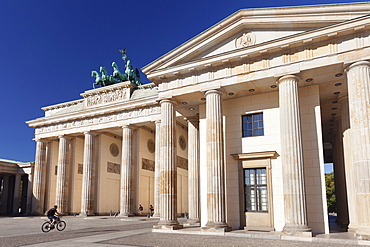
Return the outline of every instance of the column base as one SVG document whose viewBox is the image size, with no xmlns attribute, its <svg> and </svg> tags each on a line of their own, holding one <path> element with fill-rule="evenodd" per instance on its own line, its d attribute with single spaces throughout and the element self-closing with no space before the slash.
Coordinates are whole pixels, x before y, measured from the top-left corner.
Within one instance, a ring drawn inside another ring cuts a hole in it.
<svg viewBox="0 0 370 247">
<path fill-rule="evenodd" d="M 153 216 L 150 217 L 154 218 L 160 218 L 160 214 L 158 213 L 154 213 Z"/>
<path fill-rule="evenodd" d="M 201 228 L 201 231 L 216 232 L 228 232 L 232 230 L 232 228 L 226 223 L 221 222 L 219 223 L 207 223 L 206 226 Z"/>
<path fill-rule="evenodd" d="M 307 237 L 312 237 L 312 233 L 311 228 L 305 225 L 285 225 L 283 229 L 283 235 L 290 236 Z"/>
<path fill-rule="evenodd" d="M 364 240 L 370 240 L 370 227 L 360 227 L 356 230 L 355 234 L 357 238 L 357 239 Z"/>
<path fill-rule="evenodd" d="M 153 229 L 162 230 L 172 230 L 170 231 L 175 230 L 182 229 L 183 227 L 183 225 L 178 224 L 176 225 L 155 225 L 154 224 Z"/>
<path fill-rule="evenodd" d="M 358 227 L 358 226 L 352 223 L 351 222 L 348 226 L 348 232 L 352 232 L 355 233 L 357 231 Z"/>
</svg>

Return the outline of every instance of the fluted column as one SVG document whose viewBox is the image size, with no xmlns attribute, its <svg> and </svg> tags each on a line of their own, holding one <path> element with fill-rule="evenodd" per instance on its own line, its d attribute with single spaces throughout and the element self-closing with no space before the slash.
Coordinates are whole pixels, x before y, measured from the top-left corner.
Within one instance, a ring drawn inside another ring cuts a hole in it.
<svg viewBox="0 0 370 247">
<path fill-rule="evenodd" d="M 346 228 L 349 223 L 349 210 L 347 192 L 348 185 L 346 179 L 346 173 L 348 172 L 345 166 L 344 143 L 343 132 L 349 128 L 348 100 L 348 96 L 343 94 L 338 100 L 341 110 L 340 118 L 338 118 L 336 131 L 337 135 L 337 140 L 336 138 L 337 146 L 337 151 L 336 155 L 337 163 L 334 167 L 335 169 L 335 189 L 337 198 L 337 211 L 338 215 L 337 219 L 337 223 Z"/>
<path fill-rule="evenodd" d="M 68 171 L 68 140 L 65 136 L 61 135 L 63 136 L 59 136 L 59 143 L 58 166 L 57 170 L 56 191 L 56 205 L 58 205 L 58 211 L 63 214 L 69 213 L 68 212 L 68 203 L 67 201 L 69 188 Z"/>
<path fill-rule="evenodd" d="M 350 65 L 347 69 L 348 95 L 349 101 L 350 122 L 351 130 L 351 140 L 352 164 L 354 171 L 353 181 L 349 181 L 355 183 L 356 197 L 356 203 L 358 219 L 358 227 L 356 231 L 357 238 L 369 240 L 370 238 L 370 151 L 370 133 L 369 129 L 370 109 L 370 63 L 367 61 L 361 61 Z"/>
<path fill-rule="evenodd" d="M 280 125 L 282 167 L 283 175 L 283 183 L 285 222 L 283 230 L 286 234 L 293 234 L 310 235 L 312 230 L 308 227 L 307 218 L 307 213 L 305 193 L 305 184 L 301 130 L 300 109 L 298 91 L 298 86 L 299 78 L 293 75 L 289 75 L 283 77 L 278 80 L 279 86 Z"/>
<path fill-rule="evenodd" d="M 94 134 L 90 132 L 85 132 L 84 134 L 85 138 L 84 143 L 84 157 L 83 170 L 82 187 L 81 210 L 81 216 L 94 215 L 94 190 L 93 186 L 94 172 L 94 151 L 93 153 L 94 147 Z"/>
<path fill-rule="evenodd" d="M 223 127 L 222 102 L 222 92 L 219 90 L 210 90 L 205 93 L 206 99 L 206 119 L 207 131 L 206 135 L 207 145 L 207 200 L 208 203 L 207 208 L 207 213 L 208 221 L 203 230 L 214 230 L 227 231 L 231 230 L 226 221 L 225 187 L 225 175 L 224 152 Z"/>
<path fill-rule="evenodd" d="M 45 194 L 46 162 L 46 144 L 44 141 L 40 140 L 36 140 L 36 151 L 35 162 L 34 173 L 33 190 L 32 213 L 33 214 L 44 214 L 44 204 Z"/>
<path fill-rule="evenodd" d="M 132 198 L 132 133 L 133 131 L 131 127 L 126 125 L 122 127 L 122 147 L 121 170 L 121 178 L 120 201 L 120 216 L 127 217 L 133 215 Z"/>
<path fill-rule="evenodd" d="M 188 155 L 188 204 L 189 218 L 187 223 L 191 225 L 198 225 L 200 222 L 200 192 L 199 185 L 200 187 L 200 182 L 199 151 L 199 117 L 188 117 L 188 140 L 189 144 Z"/>
<path fill-rule="evenodd" d="M 12 214 L 15 214 L 13 215 L 19 214 L 19 210 L 20 196 L 20 190 L 21 174 L 17 174 L 19 173 L 15 174 L 15 180 L 13 196 L 13 205 Z"/>
<path fill-rule="evenodd" d="M 353 182 L 353 167 L 351 157 L 350 130 L 349 110 L 348 99 L 348 95 L 345 95 L 338 100 L 341 105 L 341 123 L 343 135 L 343 153 L 345 169 L 345 174 L 347 193 L 348 211 L 349 223 L 348 227 L 348 231 L 355 232 L 357 228 L 358 223 L 357 223 L 356 200 L 356 191 L 355 186 Z"/>
<path fill-rule="evenodd" d="M 155 161 L 154 190 L 154 213 L 153 217 L 160 217 L 160 162 L 161 164 L 160 157 L 160 147 L 161 143 L 160 139 L 160 135 L 161 121 L 156 119 L 155 124 L 156 128 L 155 135 Z"/>
<path fill-rule="evenodd" d="M 182 227 L 177 220 L 177 177 L 176 154 L 177 156 L 176 147 L 176 123 L 174 102 L 166 99 L 161 101 L 161 129 L 160 133 L 161 137 L 161 142 L 160 149 L 161 147 L 160 192 L 161 199 L 160 208 L 160 222 L 153 228 L 160 229 L 178 229 Z"/>
</svg>

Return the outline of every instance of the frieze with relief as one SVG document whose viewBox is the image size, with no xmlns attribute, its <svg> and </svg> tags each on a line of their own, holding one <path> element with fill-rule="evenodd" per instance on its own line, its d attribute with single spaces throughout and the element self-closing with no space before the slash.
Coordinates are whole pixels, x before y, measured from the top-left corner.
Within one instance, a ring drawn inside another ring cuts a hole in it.
<svg viewBox="0 0 370 247">
<path fill-rule="evenodd" d="M 130 92 L 130 88 L 124 87 L 125 88 L 120 88 L 112 90 L 103 91 L 99 93 L 93 94 L 83 94 L 83 98 L 84 97 L 86 102 L 86 106 L 89 107 L 120 101 L 125 101 L 129 100 Z"/>
<path fill-rule="evenodd" d="M 177 167 L 180 168 L 187 170 L 188 170 L 188 159 L 182 158 L 184 157 L 177 156 Z"/>
<path fill-rule="evenodd" d="M 142 159 L 142 169 L 150 171 L 155 171 L 155 161 L 143 158 Z"/>
<path fill-rule="evenodd" d="M 83 174 L 83 164 L 78 164 L 78 168 L 77 173 L 79 174 Z"/>
<path fill-rule="evenodd" d="M 121 166 L 122 165 L 114 163 L 108 162 L 107 163 L 107 172 L 109 173 L 120 174 Z"/>
<path fill-rule="evenodd" d="M 123 120 L 135 118 L 143 116 L 158 114 L 160 113 L 160 106 L 153 106 L 151 107 L 146 107 L 132 110 L 128 111 L 124 111 L 117 113 L 108 114 L 95 117 L 91 117 L 79 120 L 75 120 L 62 123 L 54 124 L 47 126 L 36 128 L 35 133 L 38 134 L 49 133 L 54 131 L 58 131 L 76 128 L 81 127 L 91 126 L 93 125 L 113 122 L 119 120 Z"/>
</svg>

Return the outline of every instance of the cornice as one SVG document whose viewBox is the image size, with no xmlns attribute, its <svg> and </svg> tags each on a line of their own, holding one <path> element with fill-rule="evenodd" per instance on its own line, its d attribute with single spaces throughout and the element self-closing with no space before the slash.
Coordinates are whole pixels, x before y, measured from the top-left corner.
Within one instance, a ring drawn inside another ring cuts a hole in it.
<svg viewBox="0 0 370 247">
<path fill-rule="evenodd" d="M 137 99 L 136 100 L 120 102 L 112 104 L 100 106 L 99 107 L 91 108 L 80 111 L 56 116 L 44 117 L 39 118 L 32 120 L 26 122 L 29 126 L 35 128 L 48 125 L 70 121 L 77 120 L 109 114 L 117 112 L 127 111 L 139 108 L 150 106 L 157 106 L 157 94 L 156 96 Z"/>
<path fill-rule="evenodd" d="M 134 86 L 129 82 L 123 82 L 121 83 L 115 84 L 108 86 L 103 87 L 95 89 L 93 89 L 86 91 L 85 92 L 80 94 L 81 96 L 85 98 L 86 97 L 89 95 L 92 95 L 99 94 L 107 92 L 112 91 L 123 88 L 131 88 Z"/>
<path fill-rule="evenodd" d="M 273 8 L 251 9 L 241 10 L 233 14 L 171 51 L 141 69 L 146 75 L 161 68 L 170 66 L 198 49 L 200 45 L 205 45 L 210 42 L 210 39 L 217 39 L 230 33 L 231 32 L 235 33 L 242 28 L 257 29 L 275 29 L 288 22 L 290 27 L 301 28 L 317 28 L 338 23 L 362 16 L 367 15 L 370 11 L 370 3 L 357 3 L 353 4 L 318 5 L 310 6 L 288 7 Z M 321 17 L 325 14 L 325 18 Z"/>
<path fill-rule="evenodd" d="M 304 32 L 266 42 L 249 47 L 239 49 L 208 57 L 182 64 L 168 67 L 152 71 L 147 75 L 148 79 L 154 81 L 158 78 L 164 78 L 178 72 L 183 71 L 187 72 L 193 68 L 202 69 L 212 65 L 217 65 L 222 63 L 222 61 L 236 61 L 242 59 L 251 58 L 283 51 L 285 49 L 290 49 L 297 48 L 301 46 L 306 46 L 312 43 L 325 41 L 345 35 L 349 33 L 358 32 L 362 32 L 366 30 L 370 30 L 370 15 L 369 15 L 317 29 Z"/>
<path fill-rule="evenodd" d="M 80 103 L 83 103 L 84 99 L 79 99 L 77 100 L 71 101 L 62 103 L 49 106 L 44 107 L 40 108 L 44 111 L 46 111 L 62 108 L 69 107 L 73 105 L 76 105 Z"/>
</svg>

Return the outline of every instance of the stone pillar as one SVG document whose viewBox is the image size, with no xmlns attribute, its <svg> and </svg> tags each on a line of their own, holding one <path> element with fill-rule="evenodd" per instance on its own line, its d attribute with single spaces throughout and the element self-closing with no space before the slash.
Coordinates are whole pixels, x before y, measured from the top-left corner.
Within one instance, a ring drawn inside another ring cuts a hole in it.
<svg viewBox="0 0 370 247">
<path fill-rule="evenodd" d="M 231 231 L 230 227 L 226 222 L 225 184 L 225 175 L 224 152 L 223 127 L 222 102 L 222 90 L 210 90 L 205 93 L 206 99 L 206 121 L 207 131 L 206 135 L 207 145 L 207 199 L 208 203 L 207 208 L 207 213 L 208 221 L 202 230 L 209 231 Z"/>
<path fill-rule="evenodd" d="M 68 168 L 69 164 L 68 163 L 69 152 L 68 148 L 69 148 L 68 140 L 65 136 L 61 135 L 63 136 L 59 136 L 59 143 L 58 166 L 57 170 L 56 191 L 56 205 L 58 205 L 58 211 L 63 214 L 67 214 L 68 212 L 68 196 L 69 186 L 68 173 L 69 175 Z"/>
<path fill-rule="evenodd" d="M 28 178 L 27 193 L 27 199 L 26 214 L 31 214 L 32 212 L 32 203 L 33 193 L 32 195 L 33 186 L 34 168 L 34 166 L 32 165 L 28 174 Z"/>
<path fill-rule="evenodd" d="M 120 200 L 120 216 L 124 217 L 133 216 L 132 197 L 132 135 L 133 129 L 126 125 L 121 128 L 123 129 L 122 136 L 122 146 L 121 169 L 121 177 Z"/>
<path fill-rule="evenodd" d="M 200 144 L 199 143 L 199 117 L 188 117 L 188 140 L 189 144 L 188 153 L 188 204 L 189 218 L 187 222 L 190 225 L 200 225 L 200 184 L 199 149 Z"/>
<path fill-rule="evenodd" d="M 354 183 L 351 181 L 354 181 L 354 174 L 352 162 L 351 158 L 352 154 L 351 152 L 350 135 L 350 126 L 349 113 L 348 98 L 348 94 L 338 99 L 341 106 L 341 122 L 343 134 L 343 151 L 345 170 L 345 175 L 347 190 L 348 214 L 349 219 L 348 232 L 355 232 L 357 228 L 358 223 L 357 223 L 356 200 L 356 191 Z"/>
<path fill-rule="evenodd" d="M 370 163 L 370 136 L 369 123 L 370 115 L 369 111 L 370 107 L 370 62 L 366 61 L 361 61 L 350 65 L 347 70 L 348 94 L 351 132 L 351 150 L 352 156 L 353 178 L 349 183 L 353 182 L 355 184 L 356 196 L 356 204 L 358 219 L 358 227 L 355 234 L 361 239 L 370 240 L 370 169 L 369 171 Z"/>
<path fill-rule="evenodd" d="M 346 185 L 344 164 L 343 147 L 343 138 L 342 121 L 340 117 L 336 118 L 336 129 L 334 133 L 335 137 L 333 148 L 334 160 L 334 169 L 335 187 L 335 191 L 337 203 L 337 218 L 336 222 L 343 228 L 347 228 L 348 224 L 348 217 L 347 196 L 347 192 Z"/>
<path fill-rule="evenodd" d="M 2 198 L 0 208 L 1 206 L 1 214 L 8 214 L 8 207 L 7 207 L 9 202 L 8 201 L 10 187 L 9 189 L 9 174 L 3 174 L 3 183 Z"/>
<path fill-rule="evenodd" d="M 12 214 L 17 215 L 15 214 L 19 214 L 20 195 L 20 190 L 21 176 L 22 175 L 17 173 L 16 175 L 15 173 L 14 193 L 13 191 L 13 205 Z"/>
<path fill-rule="evenodd" d="M 299 78 L 293 75 L 282 76 L 278 81 L 279 85 L 280 128 L 281 144 L 282 170 L 283 172 L 283 183 L 285 222 L 283 230 L 287 235 L 311 236 L 312 234 L 307 222 L 307 213 L 305 193 L 305 184 L 301 130 L 300 109 L 298 91 L 298 86 Z"/>
<path fill-rule="evenodd" d="M 161 144 L 160 137 L 161 120 L 156 120 L 155 123 L 156 128 L 155 135 L 155 166 L 154 195 L 154 213 L 153 217 L 160 217 L 160 162 L 161 164 L 160 157 L 160 149 L 161 151 L 160 144 Z"/>
<path fill-rule="evenodd" d="M 85 132 L 84 149 L 83 177 L 82 180 L 82 188 L 81 211 L 81 216 L 85 217 L 88 215 L 93 215 L 94 213 L 94 184 L 93 182 L 95 169 L 94 164 L 94 134 L 90 132 Z"/>
<path fill-rule="evenodd" d="M 36 140 L 36 152 L 34 172 L 33 189 L 32 213 L 33 214 L 39 215 L 43 215 L 44 213 L 45 188 L 46 168 L 46 144 L 44 141 L 40 140 Z"/>
<path fill-rule="evenodd" d="M 160 154 L 161 152 L 160 175 L 160 219 L 159 224 L 153 227 L 156 229 L 168 229 L 173 230 L 182 228 L 182 227 L 177 220 L 177 175 L 176 154 L 177 156 L 176 147 L 176 118 L 174 102 L 167 99 L 165 99 L 160 101 L 161 107 L 161 129 L 160 133 L 161 137 Z"/>
</svg>

